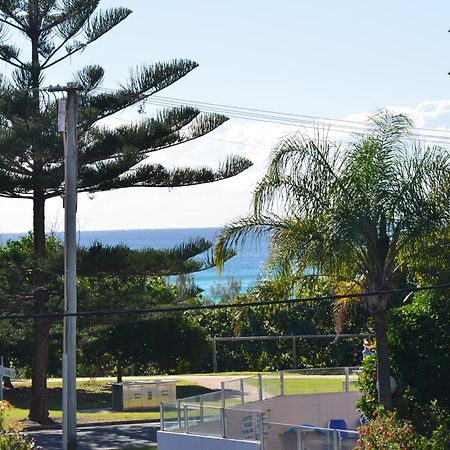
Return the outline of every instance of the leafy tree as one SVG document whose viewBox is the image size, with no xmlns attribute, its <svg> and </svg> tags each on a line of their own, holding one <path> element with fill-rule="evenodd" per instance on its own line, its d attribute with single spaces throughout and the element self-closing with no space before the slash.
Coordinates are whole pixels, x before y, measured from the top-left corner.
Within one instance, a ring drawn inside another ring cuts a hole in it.
<svg viewBox="0 0 450 450">
<path fill-rule="evenodd" d="M 118 382 L 122 381 L 122 376 L 125 370 L 132 367 L 141 374 L 168 373 L 186 373 L 197 368 L 197 362 L 210 350 L 203 330 L 181 315 L 166 317 L 153 318 L 110 324 L 106 323 L 89 327 L 81 327 L 79 348 L 81 354 L 80 361 L 82 371 L 90 376 L 96 376 L 107 373 L 115 373 Z"/>
<path fill-rule="evenodd" d="M 237 220 L 224 229 L 215 244 L 215 257 L 218 264 L 222 262 L 224 249 L 232 248 L 253 232 L 270 232 L 272 264 L 279 270 L 279 276 L 296 274 L 301 283 L 306 269 L 313 270 L 318 277 L 325 276 L 357 287 L 360 292 L 374 293 L 361 299 L 372 315 L 376 335 L 379 390 L 379 402 L 387 408 L 391 408 L 390 380 L 387 335 L 387 312 L 393 299 L 389 293 L 383 293 L 399 285 L 399 273 L 420 251 L 421 246 L 435 238 L 450 221 L 450 154 L 439 147 L 426 147 L 410 141 L 411 121 L 403 115 L 394 115 L 385 111 L 373 117 L 368 132 L 363 134 L 345 148 L 319 135 L 312 138 L 302 135 L 296 135 L 286 138 L 273 153 L 267 172 L 256 188 L 253 198 L 253 212 L 248 216 Z"/>
<path fill-rule="evenodd" d="M 45 75 L 52 67 L 83 50 L 122 22 L 132 12 L 126 8 L 114 8 L 98 11 L 100 0 L 4 0 L 0 2 L 0 59 L 12 68 L 11 79 L 1 76 L 0 84 L 0 195 L 4 197 L 32 199 L 33 205 L 34 254 L 37 259 L 45 258 L 45 201 L 63 194 L 63 156 L 61 139 L 55 128 L 56 102 L 38 90 L 43 86 Z M 207 168 L 182 168 L 168 169 L 157 163 L 150 163 L 146 159 L 150 153 L 201 137 L 223 123 L 227 119 L 221 115 L 203 114 L 194 108 L 184 107 L 163 110 L 155 118 L 142 120 L 134 125 L 120 127 L 113 130 L 97 125 L 99 121 L 138 103 L 174 83 L 197 67 L 197 63 L 187 60 L 175 60 L 168 62 L 140 66 L 131 72 L 129 81 L 110 93 L 99 90 L 105 71 L 98 65 L 87 66 L 75 74 L 72 80 L 83 86 L 78 123 L 79 155 L 79 192 L 96 192 L 136 186 L 161 187 L 173 187 L 212 182 L 234 176 L 250 166 L 250 161 L 237 157 L 231 157 L 216 170 Z M 48 416 L 46 393 L 46 378 L 48 358 L 49 324 L 46 319 L 35 319 L 34 325 L 32 402 L 29 417 L 42 423 Z M 50 295 L 45 288 L 45 273 L 37 272 L 34 276 L 34 313 L 45 313 Z M 18 35 L 27 48 L 26 52 L 9 41 Z"/>
<path fill-rule="evenodd" d="M 292 340 L 278 340 L 262 341 L 258 340 L 217 342 L 217 353 L 220 370 L 249 370 L 256 371 L 290 369 L 294 367 L 318 367 L 356 365 L 361 362 L 361 339 L 322 339 L 320 335 L 335 333 L 333 318 L 333 306 L 331 301 L 315 302 L 310 301 L 290 304 L 214 310 L 206 311 L 201 316 L 195 315 L 192 320 L 198 320 L 201 326 L 207 330 L 209 336 L 259 336 L 270 335 L 274 336 L 307 335 L 319 335 L 317 339 L 296 339 L 297 360 L 293 361 L 293 353 Z M 255 302 L 288 298 L 284 284 L 277 281 L 263 280 L 254 285 L 246 294 L 239 294 L 232 303 Z M 367 312 L 362 308 L 357 308 L 347 324 L 347 333 L 366 333 Z M 315 286 L 315 294 L 324 295 L 330 286 L 324 282 L 321 287 Z M 305 288 L 299 295 L 303 297 L 311 296 L 312 292 Z"/>
<path fill-rule="evenodd" d="M 402 381 L 412 388 L 419 401 L 424 402 L 436 400 L 445 408 L 450 408 L 450 387 L 447 380 L 450 369 L 450 302 L 445 292 L 422 292 L 415 295 L 411 303 L 398 308 L 394 308 L 390 317 L 393 324 L 390 330 L 389 339 L 392 356 L 392 362 Z"/>
</svg>

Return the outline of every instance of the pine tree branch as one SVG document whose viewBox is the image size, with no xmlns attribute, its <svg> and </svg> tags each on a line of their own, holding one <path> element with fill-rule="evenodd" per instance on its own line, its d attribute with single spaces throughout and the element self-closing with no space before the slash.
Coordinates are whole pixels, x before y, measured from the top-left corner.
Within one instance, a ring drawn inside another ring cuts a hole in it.
<svg viewBox="0 0 450 450">
<path fill-rule="evenodd" d="M 80 192 L 97 192 L 132 187 L 162 187 L 171 188 L 211 183 L 212 182 L 223 180 L 241 173 L 252 165 L 250 161 L 244 158 L 237 156 L 230 156 L 225 163 L 215 170 L 206 167 L 193 169 L 191 168 L 179 168 L 171 170 L 166 168 L 159 164 L 149 164 L 123 172 L 120 164 L 112 163 L 99 165 L 91 167 L 84 167 L 80 172 Z"/>
<path fill-rule="evenodd" d="M 188 60 L 176 60 L 164 63 L 160 63 L 150 66 L 143 66 L 137 69 L 132 73 L 128 84 L 109 94 L 103 94 L 87 96 L 86 99 L 92 109 L 99 111 L 95 117 L 90 117 L 85 126 L 88 127 L 100 120 L 106 118 L 155 94 L 176 82 L 198 67 L 198 63 Z"/>
<path fill-rule="evenodd" d="M 57 46 L 55 48 L 47 57 L 41 66 L 42 70 L 46 70 L 51 65 L 47 65 L 48 63 L 56 54 L 60 50 L 64 47 L 73 36 L 70 36 L 65 39 Z M 52 65 L 56 64 L 57 62 L 61 61 L 75 53 L 75 51 L 74 50 L 71 54 L 67 54 L 62 57 L 57 61 L 55 61 Z M 81 50 L 81 48 L 78 49 Z M 81 47 L 84 48 L 86 47 Z"/>
<path fill-rule="evenodd" d="M 77 30 L 69 35 L 52 53 L 44 62 L 42 66 L 42 70 L 47 69 L 71 56 L 87 47 L 89 45 L 97 40 L 127 18 L 130 13 L 131 15 L 131 10 L 124 8 L 114 8 L 99 14 L 95 17 L 85 21 Z M 67 54 L 49 63 L 50 59 L 72 38 L 84 27 L 86 27 L 85 33 L 87 37 L 86 41 L 66 53 Z"/>
<path fill-rule="evenodd" d="M 5 16 L 9 16 L 12 19 L 21 27 L 22 27 L 21 32 L 22 30 L 25 34 L 27 31 L 27 25 L 25 21 L 24 21 L 12 11 L 9 7 L 10 6 L 9 2 L 8 2 L 4 0 L 0 0 L 0 10 Z M 9 23 L 9 25 L 14 26 L 16 25 L 14 25 Z M 20 7 L 16 4 L 16 8 Z"/>
<path fill-rule="evenodd" d="M 68 58 L 74 54 L 86 48 L 87 44 L 81 44 L 80 46 L 75 48 L 64 55 L 48 64 L 41 66 L 41 70 L 45 70 L 51 67 Z"/>
<path fill-rule="evenodd" d="M 22 65 L 20 65 L 12 61 L 11 60 L 11 59 L 6 58 L 0 55 L 0 60 L 1 60 L 19 69 L 23 69 L 23 63 L 20 61 L 19 61 Z"/>
<path fill-rule="evenodd" d="M 25 28 L 22 27 L 13 23 L 12 23 L 6 19 L 0 17 L 0 22 L 1 22 L 18 30 L 24 33 L 26 32 Z"/>
</svg>

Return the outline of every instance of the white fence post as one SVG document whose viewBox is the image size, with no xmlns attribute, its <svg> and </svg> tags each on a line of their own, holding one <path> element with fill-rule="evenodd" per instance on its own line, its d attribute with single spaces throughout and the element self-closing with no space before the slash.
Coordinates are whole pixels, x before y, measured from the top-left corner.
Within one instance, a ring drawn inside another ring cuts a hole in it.
<svg viewBox="0 0 450 450">
<path fill-rule="evenodd" d="M 263 450 L 264 450 L 265 444 L 264 439 L 265 441 L 264 430 L 265 426 L 264 421 L 264 415 L 263 411 L 258 413 L 259 417 L 259 429 L 260 445 L 260 449 Z"/>
<path fill-rule="evenodd" d="M 177 414 L 178 428 L 181 428 L 182 425 L 181 420 L 181 402 L 179 399 L 177 402 Z"/>
<path fill-rule="evenodd" d="M 185 433 L 188 434 L 189 430 L 189 422 L 188 405 L 184 405 L 184 423 Z"/>
<path fill-rule="evenodd" d="M 284 371 L 280 371 L 280 396 L 284 396 Z"/>
<path fill-rule="evenodd" d="M 226 432 L 225 415 L 225 408 L 221 408 L 220 411 L 220 415 L 221 433 L 223 438 L 226 438 Z"/>
<path fill-rule="evenodd" d="M 302 428 L 301 426 L 296 429 L 297 441 L 297 450 L 304 450 L 303 443 Z"/>
<path fill-rule="evenodd" d="M 345 392 L 349 392 L 349 369 L 348 367 L 344 367 L 345 373 Z"/>
<path fill-rule="evenodd" d="M 262 378 L 262 374 L 258 374 L 258 385 L 259 399 L 260 401 L 263 400 L 263 393 Z"/>
<path fill-rule="evenodd" d="M 225 391 L 225 382 L 221 382 L 221 404 L 222 408 L 225 408 L 226 404 Z"/>
</svg>

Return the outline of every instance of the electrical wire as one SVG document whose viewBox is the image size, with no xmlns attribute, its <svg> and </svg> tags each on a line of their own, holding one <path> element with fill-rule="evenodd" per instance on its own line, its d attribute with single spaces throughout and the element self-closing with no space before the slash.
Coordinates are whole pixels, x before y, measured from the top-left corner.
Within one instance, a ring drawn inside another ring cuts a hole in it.
<svg viewBox="0 0 450 450">
<path fill-rule="evenodd" d="M 174 108 L 184 106 L 190 106 L 198 109 L 204 112 L 222 114 L 234 118 L 278 124 L 279 125 L 293 126 L 316 130 L 320 126 L 327 130 L 339 133 L 354 134 L 361 134 L 370 130 L 370 124 L 363 122 L 300 114 L 278 112 L 253 108 L 240 107 L 168 97 L 157 95 L 148 95 L 141 101 L 152 105 L 167 108 Z M 427 143 L 439 145 L 447 145 L 450 141 L 450 130 L 439 130 L 428 128 L 424 128 L 414 127 L 411 136 L 418 139 L 425 140 Z M 114 89 L 102 88 L 97 89 L 106 92 L 116 92 Z"/>
<path fill-rule="evenodd" d="M 364 298 L 372 296 L 376 296 L 425 291 L 449 289 L 450 283 L 436 285 L 423 287 L 409 287 L 386 290 L 366 292 L 357 294 L 353 293 L 299 298 L 279 300 L 271 300 L 255 302 L 240 302 L 242 303 L 200 305 L 165 307 L 122 310 L 111 310 L 87 311 L 72 313 L 52 313 L 30 314 L 16 314 L 0 315 L 0 321 L 6 320 L 35 319 L 43 318 L 52 319 L 60 319 L 66 317 L 96 317 L 152 314 L 196 311 L 209 310 L 267 306 L 300 303 L 314 301 L 326 301 L 351 298 Z"/>
</svg>

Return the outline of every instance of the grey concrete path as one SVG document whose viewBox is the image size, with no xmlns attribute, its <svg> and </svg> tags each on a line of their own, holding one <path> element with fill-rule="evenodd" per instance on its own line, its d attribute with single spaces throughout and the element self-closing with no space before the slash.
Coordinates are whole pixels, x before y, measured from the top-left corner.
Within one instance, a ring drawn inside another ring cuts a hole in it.
<svg viewBox="0 0 450 450">
<path fill-rule="evenodd" d="M 104 426 L 84 427 L 77 429 L 77 450 L 87 450 L 100 449 L 104 450 L 119 449 L 133 449 L 152 445 L 156 445 L 156 434 L 160 424 L 150 424 L 107 425 Z M 34 439 L 37 445 L 46 450 L 61 450 L 62 434 L 62 430 L 40 430 L 42 431 L 27 432 L 26 434 Z"/>
</svg>

